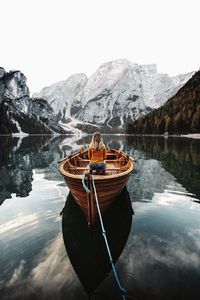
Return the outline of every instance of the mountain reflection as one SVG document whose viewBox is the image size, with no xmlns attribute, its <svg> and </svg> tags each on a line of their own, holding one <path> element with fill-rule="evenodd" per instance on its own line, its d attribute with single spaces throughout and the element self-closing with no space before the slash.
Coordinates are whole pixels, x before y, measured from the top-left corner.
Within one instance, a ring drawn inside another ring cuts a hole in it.
<svg viewBox="0 0 200 300">
<path fill-rule="evenodd" d="M 165 170 L 173 175 L 177 180 L 181 184 L 190 192 L 195 194 L 197 198 L 200 198 L 200 185 L 198 184 L 200 176 L 200 140 L 196 139 L 180 138 L 172 138 L 165 139 L 162 137 L 143 137 L 127 136 L 126 141 L 127 149 L 131 148 L 138 151 L 137 155 L 143 159 L 160 161 Z M 159 173 L 154 176 L 158 177 Z"/>
<path fill-rule="evenodd" d="M 102 235 L 101 227 L 99 223 L 92 228 L 88 228 L 86 219 L 70 192 L 68 196 L 63 212 L 62 225 L 65 247 L 72 265 L 77 275 L 85 290 L 88 294 L 92 294 L 109 273 L 111 269 L 107 252 Z M 133 213 L 129 195 L 126 188 L 124 189 L 117 199 L 103 216 L 103 218 L 108 240 L 114 263 L 117 261 L 124 248 L 129 235 L 132 221 L 132 213 Z"/>
<path fill-rule="evenodd" d="M 24 197 L 28 196 L 32 189 L 33 173 L 33 168 L 48 168 L 48 173 L 44 175 L 50 174 L 50 168 L 53 166 L 54 179 L 58 179 L 55 175 L 59 176 L 59 172 L 55 173 L 55 165 L 57 168 L 57 161 L 62 157 L 63 153 L 59 147 L 59 145 L 65 137 L 53 137 L 45 135 L 47 136 L 38 136 L 21 138 L 4 137 L 0 137 L 0 146 L 1 150 L 0 155 L 0 204 L 2 204 L 4 200 L 12 197 L 11 194 L 15 192 L 16 196 Z"/>
<path fill-rule="evenodd" d="M 128 185 L 130 188 L 132 200 L 147 199 L 151 199 L 155 191 L 162 192 L 164 187 L 164 183 L 168 183 L 176 181 L 190 192 L 196 194 L 196 198 L 200 198 L 200 187 L 199 183 L 200 173 L 200 140 L 196 140 L 183 138 L 171 138 L 165 139 L 161 137 L 114 136 L 104 135 L 104 142 L 108 148 L 120 148 L 127 153 L 137 158 L 137 170 L 130 179 Z M 54 137 L 46 135 L 47 136 L 30 136 L 22 138 L 12 137 L 0 137 L 0 205 L 6 199 L 11 198 L 13 193 L 20 197 L 27 197 L 32 189 L 33 173 L 33 169 L 41 169 L 46 180 L 63 180 L 58 171 L 58 161 L 62 158 L 83 147 L 87 148 L 92 136 L 85 136 L 81 137 L 73 136 L 60 136 Z"/>
</svg>

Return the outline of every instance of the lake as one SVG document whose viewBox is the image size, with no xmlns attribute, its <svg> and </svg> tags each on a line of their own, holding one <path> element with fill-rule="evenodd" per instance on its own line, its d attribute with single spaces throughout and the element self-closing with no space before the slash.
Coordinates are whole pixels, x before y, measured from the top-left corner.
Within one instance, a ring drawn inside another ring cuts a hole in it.
<svg viewBox="0 0 200 300">
<path fill-rule="evenodd" d="M 199 280 L 200 276 L 200 140 L 195 139 L 171 137 L 167 138 L 156 137 L 116 136 L 104 135 L 104 142 L 109 148 L 121 149 L 136 159 L 136 169 L 129 179 L 126 192 L 111 210 L 106 218 L 108 233 L 110 227 L 110 241 L 112 250 L 115 257 L 116 267 L 121 284 L 126 290 L 128 299 L 162 299 L 187 300 L 196 299 L 200 292 Z M 87 240 L 88 234 L 84 219 L 80 210 L 68 195 L 69 192 L 58 170 L 60 159 L 83 147 L 87 147 L 92 136 L 79 137 L 75 136 L 33 136 L 24 138 L 10 137 L 0 137 L 0 299 L 54 299 L 81 300 L 88 299 L 87 291 L 92 283 L 93 279 L 89 282 L 81 280 L 87 269 L 87 263 L 88 251 L 86 246 L 81 248 L 81 243 Z M 121 299 L 113 276 L 108 267 L 97 262 L 104 253 L 101 234 L 97 231 L 94 238 L 96 247 L 99 254 L 95 256 L 96 272 L 101 279 L 91 299 Z M 67 232 L 69 224 L 74 228 L 74 234 Z M 80 252 L 75 253 L 75 246 L 79 246 Z M 65 247 L 66 242 L 69 248 L 68 255 Z M 64 220 L 70 222 L 65 224 Z"/>
</svg>

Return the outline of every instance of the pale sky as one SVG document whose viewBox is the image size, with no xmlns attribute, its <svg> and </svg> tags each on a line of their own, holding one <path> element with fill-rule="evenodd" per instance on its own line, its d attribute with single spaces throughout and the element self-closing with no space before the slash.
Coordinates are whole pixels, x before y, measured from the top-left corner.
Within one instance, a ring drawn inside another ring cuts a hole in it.
<svg viewBox="0 0 200 300">
<path fill-rule="evenodd" d="M 149 64 L 156 63 L 160 73 L 167 73 L 172 76 L 200 69 L 200 19 L 199 15 L 200 9 L 200 0 L 194 0 L 83 0 L 0 0 L 0 36 L 1 40 L 0 49 L 0 65 L 8 71 L 13 69 L 22 71 L 27 78 L 27 83 L 31 92 L 38 92 L 44 87 L 61 80 L 65 80 L 74 73 L 85 73 L 89 78 L 103 62 L 124 58 L 138 64 Z"/>
</svg>

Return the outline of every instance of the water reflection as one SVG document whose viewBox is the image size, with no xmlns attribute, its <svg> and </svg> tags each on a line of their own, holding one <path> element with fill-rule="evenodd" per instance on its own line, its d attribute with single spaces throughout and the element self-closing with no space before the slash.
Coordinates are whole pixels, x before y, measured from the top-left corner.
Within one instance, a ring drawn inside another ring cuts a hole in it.
<svg viewBox="0 0 200 300">
<path fill-rule="evenodd" d="M 76 138 L 66 137 L 63 136 L 53 137 L 47 135 L 45 136 L 40 136 L 20 138 L 4 137 L 0 137 L 0 150 L 1 148 L 0 157 L 0 204 L 2 204 L 4 200 L 12 197 L 11 194 L 16 194 L 16 196 L 27 197 L 32 189 L 33 173 L 33 169 L 39 169 L 45 173 L 45 178 L 51 180 L 57 180 L 62 179 L 57 171 L 58 163 L 61 157 L 68 155 L 72 149 L 72 148 L 77 146 L 72 144 L 75 142 Z"/>
<path fill-rule="evenodd" d="M 75 271 L 85 290 L 89 295 L 93 293 L 108 274 L 111 269 L 107 252 L 102 234 L 101 227 L 99 223 L 93 228 L 89 228 L 85 217 L 71 194 L 69 194 L 63 211 L 62 227 L 63 231 L 63 237 L 67 253 Z M 132 218 L 132 213 L 133 213 L 129 195 L 126 188 L 124 189 L 117 199 L 103 216 L 104 223 L 107 234 L 108 241 L 112 255 L 114 263 L 117 261 L 127 241 L 131 226 Z"/>
<path fill-rule="evenodd" d="M 200 198 L 200 185 L 198 184 L 200 176 L 200 140 L 196 139 L 178 138 L 172 138 L 164 139 L 161 137 L 137 137 L 129 136 L 126 138 L 127 142 L 127 148 L 133 148 L 138 151 L 137 155 L 141 158 L 147 160 L 153 160 L 157 162 L 161 162 L 162 168 L 170 174 L 174 176 L 177 181 L 183 186 L 185 187 L 188 192 L 195 194 L 197 198 Z"/>
<path fill-rule="evenodd" d="M 141 300 L 166 299 L 195 299 L 199 293 L 200 259 L 200 245 L 199 241 L 200 233 L 200 223 L 198 219 L 199 213 L 199 207 L 194 207 L 194 209 L 188 209 L 187 202 L 187 196 L 181 200 L 186 204 L 179 206 L 161 206 L 157 203 L 163 203 L 162 194 L 156 196 L 160 201 L 151 203 L 150 207 L 146 207 L 146 203 L 138 203 L 134 205 L 135 212 L 134 225 L 134 231 L 130 233 L 130 239 L 121 258 L 121 266 L 120 271 L 125 281 L 129 287 L 129 294 Z M 125 264 L 128 260 L 129 264 Z"/>
<path fill-rule="evenodd" d="M 29 196 L 21 198 L 21 197 L 12 195 L 12 199 L 5 201 L 0 210 L 0 271 L 0 299 L 10 300 L 13 299 L 51 299 L 48 297 L 51 290 L 56 295 L 60 293 L 60 288 L 65 284 L 66 278 L 66 269 L 70 267 L 70 263 L 64 260 L 64 251 L 62 238 L 60 232 L 60 218 L 59 214 L 66 197 L 66 188 L 59 186 L 61 181 L 52 181 L 44 179 L 44 174 L 39 174 L 34 171 L 33 174 L 32 191 Z"/>
<path fill-rule="evenodd" d="M 95 270 L 103 270 L 95 276 L 91 287 L 88 283 L 87 274 L 83 272 L 87 261 L 80 257 L 78 250 L 74 250 L 72 255 L 69 248 L 80 246 L 81 241 L 85 243 L 81 250 L 87 259 L 91 258 L 87 253 L 89 236 L 86 234 L 87 224 L 78 226 L 81 217 L 75 221 L 69 213 L 73 211 L 71 202 L 67 201 L 65 209 L 70 205 L 68 212 L 69 217 L 64 221 L 70 221 L 69 227 L 72 231 L 67 233 L 69 238 L 65 242 L 70 258 L 66 254 L 62 236 L 61 220 L 59 214 L 63 207 L 68 193 L 68 189 L 58 171 L 58 160 L 83 146 L 87 147 L 92 136 L 81 137 L 67 136 L 52 137 L 45 136 L 19 138 L 0 137 L 0 200 L 2 204 L 0 210 L 0 299 L 7 300 L 14 299 L 59 299 L 84 300 L 89 299 L 84 291 L 80 281 L 89 293 L 97 287 L 96 292 L 102 292 L 110 299 L 119 299 L 119 293 L 111 274 L 110 267 L 106 262 Z M 137 298 L 142 300 L 161 299 L 167 300 L 188 299 L 196 299 L 195 294 L 199 293 L 200 259 L 200 207 L 199 203 L 200 195 L 199 175 L 200 167 L 199 140 L 172 138 L 109 136 L 104 135 L 104 141 L 107 147 L 120 148 L 137 159 L 136 170 L 130 178 L 127 186 L 135 214 L 134 219 L 127 243 L 129 218 L 128 213 L 120 207 L 118 220 L 114 216 L 110 219 L 116 220 L 112 228 L 107 230 L 110 236 L 117 267 L 121 282 L 128 292 L 129 299 Z M 124 232 L 118 241 L 119 224 L 126 224 Z M 73 229 L 80 239 L 75 240 L 72 236 Z M 105 251 L 97 249 L 100 259 Z M 80 236 L 80 232 L 84 232 L 85 240 Z M 93 234 L 94 244 L 99 243 Z M 93 299 L 102 299 L 96 294 Z M 72 268 L 70 259 L 76 272 Z"/>
<path fill-rule="evenodd" d="M 148 192 L 143 190 L 144 195 L 141 200 L 151 199 L 157 187 L 160 192 L 166 184 L 168 184 L 175 179 L 190 192 L 196 194 L 196 198 L 200 198 L 200 185 L 198 184 L 200 176 L 200 141 L 196 140 L 168 138 L 168 139 L 148 137 L 118 136 L 104 136 L 104 141 L 108 148 L 120 148 L 134 157 L 139 158 L 137 162 L 138 177 L 136 172 L 134 180 L 136 184 L 140 178 L 139 183 L 147 187 Z M 37 168 L 44 172 L 46 179 L 53 180 L 60 180 L 60 175 L 57 171 L 57 163 L 61 158 L 82 147 L 87 147 L 92 136 L 87 136 L 80 138 L 69 136 L 60 136 L 56 137 L 46 136 L 38 136 L 36 137 L 28 137 L 22 138 L 0 137 L 0 205 L 5 199 L 9 199 L 13 193 L 21 197 L 26 197 L 32 189 L 33 173 L 33 169 Z M 135 186 L 134 199 L 141 199 L 141 188 L 137 183 Z M 141 179 L 144 177 L 146 182 Z M 159 178 L 160 182 L 156 182 Z M 147 184 L 150 180 L 151 184 Z"/>
</svg>

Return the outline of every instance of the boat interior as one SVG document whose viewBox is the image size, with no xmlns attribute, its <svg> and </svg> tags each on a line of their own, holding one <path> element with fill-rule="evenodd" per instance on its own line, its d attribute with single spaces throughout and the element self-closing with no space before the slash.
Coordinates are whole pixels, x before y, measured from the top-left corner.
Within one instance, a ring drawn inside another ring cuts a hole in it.
<svg viewBox="0 0 200 300">
<path fill-rule="evenodd" d="M 124 153 L 124 152 L 112 149 L 111 149 L 107 151 L 107 153 L 105 162 L 106 164 L 106 170 L 104 174 L 103 175 L 109 175 L 121 173 L 128 170 L 130 168 L 131 162 L 130 163 L 131 158 Z M 85 151 L 80 151 L 80 152 L 73 155 L 73 153 L 66 161 L 64 166 L 64 170 L 72 174 L 79 175 L 81 175 L 89 172 L 90 168 L 89 167 L 90 160 L 88 158 L 88 152 L 87 150 Z M 93 174 L 100 175 L 102 175 L 102 174 L 100 170 L 98 171 L 93 171 Z"/>
</svg>

